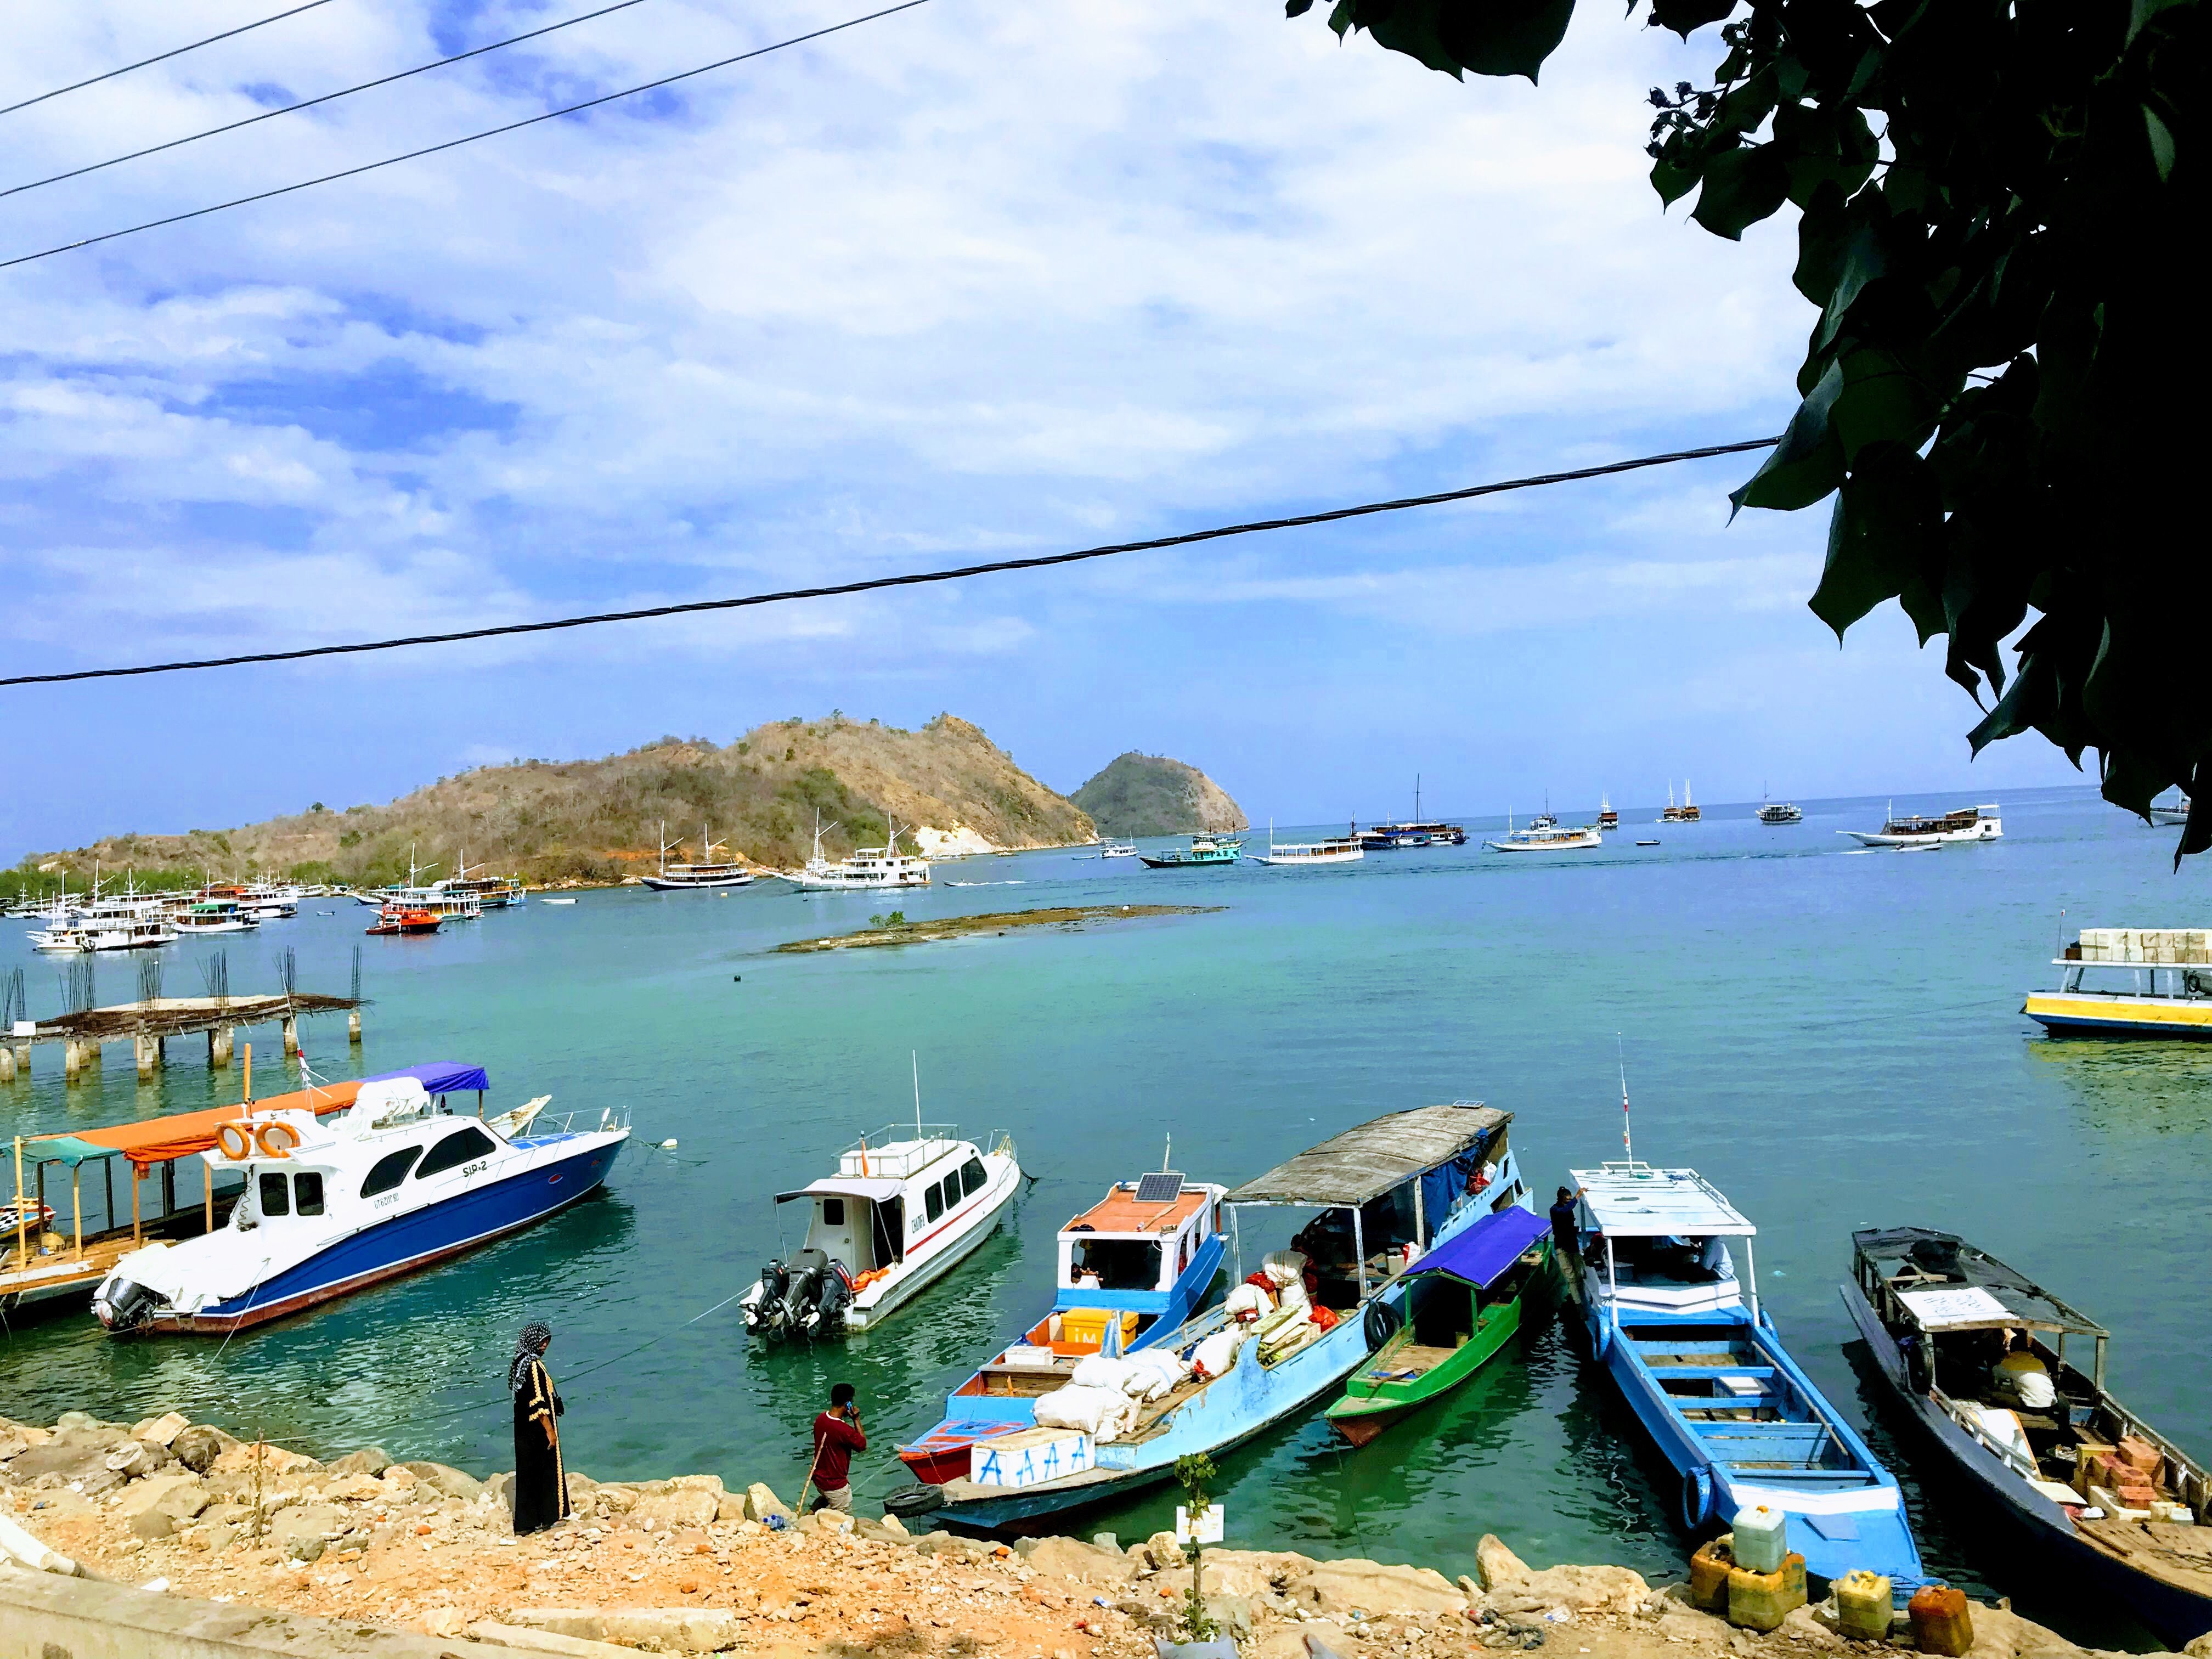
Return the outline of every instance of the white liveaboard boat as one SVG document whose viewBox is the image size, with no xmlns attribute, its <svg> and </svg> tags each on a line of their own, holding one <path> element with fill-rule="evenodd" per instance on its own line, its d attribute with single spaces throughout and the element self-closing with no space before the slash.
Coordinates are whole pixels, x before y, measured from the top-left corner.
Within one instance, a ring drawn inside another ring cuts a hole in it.
<svg viewBox="0 0 2212 1659">
<path fill-rule="evenodd" d="M 774 1340 L 786 1336 L 828 1337 L 872 1328 L 964 1260 L 992 1232 L 1020 1188 L 1022 1176 L 1011 1137 L 994 1133 L 981 1145 L 959 1138 L 953 1125 L 926 1126 L 918 1121 L 861 1138 L 841 1155 L 836 1173 L 776 1195 L 777 1204 L 803 1201 L 808 1207 L 804 1247 L 787 1261 L 771 1261 L 741 1301 L 749 1332 Z"/>
<path fill-rule="evenodd" d="M 1512 819 L 1509 814 L 1509 831 L 1504 842 L 1492 841 L 1485 843 L 1489 850 L 1500 853 L 1550 853 L 1602 848 L 1602 836 L 1595 826 L 1562 827 L 1553 814 L 1547 812 L 1532 819 L 1528 825 L 1517 830 L 1511 829 Z"/>
<path fill-rule="evenodd" d="M 831 860 L 821 850 L 822 836 L 838 825 L 821 826 L 817 820 L 813 852 L 801 872 L 786 877 L 796 887 L 807 890 L 866 890 L 927 886 L 930 882 L 930 862 L 924 856 L 902 854 L 896 848 L 897 835 L 895 820 L 888 820 L 887 842 L 885 846 L 857 848 L 845 860 Z"/>
<path fill-rule="evenodd" d="M 1255 860 L 1262 865 L 1296 868 L 1338 864 L 1363 860 L 1366 851 L 1356 832 L 1307 843 L 1276 842 L 1271 821 L 1267 853 Z"/>
<path fill-rule="evenodd" d="M 157 947 L 175 942 L 179 935 L 161 910 L 158 899 L 102 900 L 67 921 L 58 921 L 25 935 L 36 950 L 47 953 L 65 954 Z"/>
<path fill-rule="evenodd" d="M 1139 849 L 1133 841 L 1109 838 L 1102 842 L 1099 856 L 1102 860 L 1139 856 Z"/>
<path fill-rule="evenodd" d="M 596 1190 L 630 1132 L 625 1107 L 576 1113 L 556 1129 L 544 1128 L 543 1098 L 492 1120 L 449 1111 L 447 1096 L 487 1090 L 482 1068 L 440 1063 L 365 1081 L 343 1109 L 327 1112 L 312 1088 L 295 1107 L 239 1107 L 204 1153 L 211 1182 L 218 1173 L 240 1173 L 245 1184 L 225 1225 L 175 1245 L 155 1242 L 122 1257 L 94 1292 L 93 1310 L 112 1333 L 225 1334 L 321 1304 L 381 1279 L 420 1268 L 534 1222 Z"/>
<path fill-rule="evenodd" d="M 2001 839 L 2002 834 L 1998 806 L 1993 803 L 1958 809 L 1941 816 L 1896 815 L 1893 806 L 1881 831 L 1838 831 L 1870 848 L 1916 848 L 1966 844 Z"/>
<path fill-rule="evenodd" d="M 669 863 L 665 855 L 672 848 L 680 850 L 680 843 L 666 843 L 663 826 L 658 872 L 641 878 L 645 887 L 658 891 L 738 888 L 751 884 L 757 877 L 742 863 L 714 860 L 714 854 L 722 844 L 713 840 L 709 829 L 702 825 L 702 851 L 701 861 Z"/>
</svg>

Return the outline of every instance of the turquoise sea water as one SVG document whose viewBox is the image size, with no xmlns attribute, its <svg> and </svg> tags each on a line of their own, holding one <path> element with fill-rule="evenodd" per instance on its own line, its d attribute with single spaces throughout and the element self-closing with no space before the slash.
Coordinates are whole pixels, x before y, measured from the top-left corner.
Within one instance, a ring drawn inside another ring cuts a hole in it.
<svg viewBox="0 0 2212 1659">
<path fill-rule="evenodd" d="M 1836 829 L 1878 823 L 1885 801 L 1813 803 L 1800 826 L 1761 827 L 1741 807 L 1663 829 L 1642 808 L 1601 854 L 1504 858 L 1469 847 L 1380 854 L 1340 869 L 1160 872 L 1048 852 L 942 864 L 927 895 L 799 896 L 774 883 L 721 896 L 616 890 L 490 916 L 431 940 L 362 939 L 367 910 L 327 900 L 228 946 L 234 992 L 270 988 L 277 950 L 296 949 L 302 988 L 344 990 L 354 945 L 364 946 L 367 1042 L 349 1054 L 338 1018 L 306 1027 L 317 1070 L 345 1076 L 435 1058 L 482 1062 L 499 1107 L 550 1091 L 555 1109 L 629 1104 L 642 1144 L 624 1153 L 602 1196 L 473 1256 L 233 1340 L 112 1343 L 81 1312 L 15 1328 L 0 1353 L 0 1413 L 42 1420 L 76 1407 L 126 1419 L 167 1407 L 329 1453 L 367 1441 L 488 1471 L 511 1462 L 501 1377 L 516 1327 L 534 1316 L 555 1327 L 570 1465 L 603 1479 L 705 1470 L 794 1490 L 805 1472 L 805 1425 L 835 1379 L 857 1384 L 873 1447 L 856 1469 L 866 1492 L 903 1480 L 888 1448 L 938 1418 L 945 1390 L 1049 1300 L 1053 1233 L 1112 1180 L 1157 1164 L 1170 1132 L 1178 1169 L 1233 1184 L 1352 1122 L 1397 1108 L 1469 1097 L 1513 1111 L 1518 1153 L 1537 1184 L 1621 1152 L 1616 1032 L 1626 1054 L 1639 1157 L 1698 1167 L 1757 1221 L 1760 1288 L 1795 1354 L 1904 1479 L 1931 1567 L 2088 1638 L 2126 1639 L 2016 1575 L 1960 1494 L 1915 1478 L 1917 1456 L 1855 1370 L 1838 1294 L 1855 1225 L 1917 1222 L 1954 1228 L 2073 1298 L 2112 1328 L 2114 1389 L 2197 1455 L 2212 1456 L 2212 1350 L 2200 1288 L 2212 1210 L 2212 1047 L 2049 1042 L 2017 1012 L 2066 927 L 2201 924 L 2203 870 L 2169 871 L 2172 830 L 2153 832 L 2079 790 L 2008 799 L 2003 842 L 1929 854 L 1853 854 Z M 1618 1560 L 1662 1577 L 1682 1571 L 1671 1476 L 1638 1445 L 1632 1419 L 1553 1329 L 1507 1352 L 1457 1395 L 1357 1453 L 1340 1449 L 1314 1409 L 1223 1460 L 1230 1541 L 1472 1569 L 1474 1542 L 1493 1530 L 1532 1560 Z M 863 1339 L 811 1351 L 750 1348 L 729 1298 L 781 1247 L 771 1194 L 824 1172 L 854 1135 L 912 1115 L 911 1050 L 930 1121 L 1012 1133 L 1036 1184 L 967 1270 Z M 804 957 L 764 954 L 778 940 L 847 930 L 895 902 L 913 915 L 1163 899 L 1228 906 L 1221 914 Z M 141 1087 L 121 1047 L 96 1080 L 65 1090 L 52 1048 L 0 1101 L 15 1130 L 104 1123 L 236 1098 L 236 1072 L 212 1075 L 180 1045 L 161 1084 Z M 0 969 L 26 962 L 34 1011 L 57 1006 L 56 969 L 22 945 L 18 924 L 0 945 Z M 1139 1536 L 1169 1522 L 1164 1491 L 1078 1522 Z M 1247 1255 L 1288 1238 L 1301 1214 L 1250 1212 Z M 198 991 L 198 941 L 166 951 L 169 992 Z M 136 994 L 131 963 L 99 964 L 103 1002 Z M 273 1091 L 274 1027 L 255 1030 L 258 1095 Z"/>
</svg>

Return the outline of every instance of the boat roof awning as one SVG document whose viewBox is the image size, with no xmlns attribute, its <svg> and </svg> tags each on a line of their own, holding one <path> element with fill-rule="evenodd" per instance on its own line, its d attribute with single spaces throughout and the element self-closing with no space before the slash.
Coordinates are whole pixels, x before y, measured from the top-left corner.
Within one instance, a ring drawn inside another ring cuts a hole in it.
<svg viewBox="0 0 2212 1659">
<path fill-rule="evenodd" d="M 244 1121 L 250 1111 L 245 1105 L 234 1104 L 103 1128 L 26 1137 L 26 1149 L 35 1160 L 74 1165 L 118 1155 L 125 1156 L 142 1174 L 151 1164 L 200 1153 L 214 1147 L 222 1124 Z M 311 1109 L 321 1117 L 349 1107 L 362 1087 L 361 1082 L 345 1081 L 252 1102 L 251 1115 L 286 1109 Z"/>
<path fill-rule="evenodd" d="M 1582 1200 L 1602 1232 L 1614 1237 L 1705 1237 L 1755 1236 L 1756 1227 L 1693 1170 L 1656 1169 L 1641 1164 L 1615 1164 L 1595 1170 L 1572 1170 L 1569 1174 L 1583 1192 Z"/>
<path fill-rule="evenodd" d="M 904 1183 L 896 1179 L 872 1177 L 839 1177 L 821 1178 L 801 1188 L 775 1194 L 775 1201 L 779 1204 L 806 1196 L 838 1196 L 855 1198 L 879 1203 L 901 1196 Z"/>
<path fill-rule="evenodd" d="M 1853 1234 L 1854 1249 L 1875 1264 L 1917 1322 L 1929 1332 L 1981 1328 L 2034 1328 L 2103 1338 L 2106 1329 L 2023 1275 L 1953 1234 L 1929 1228 L 1864 1229 Z"/>
<path fill-rule="evenodd" d="M 1547 1233 L 1548 1218 L 1516 1206 L 1484 1216 L 1426 1253 L 1410 1271 L 1414 1273 L 1443 1273 L 1485 1288 L 1510 1268 L 1532 1243 Z"/>
<path fill-rule="evenodd" d="M 1474 1103 L 1423 1107 L 1386 1115 L 1346 1131 L 1295 1157 L 1227 1194 L 1231 1205 L 1360 1206 L 1455 1158 L 1510 1122 L 1512 1114 Z"/>
<path fill-rule="evenodd" d="M 428 1062 L 375 1075 L 366 1081 L 386 1081 L 412 1078 L 421 1083 L 426 1094 L 433 1095 L 486 1091 L 489 1087 L 487 1074 L 482 1067 L 453 1062 Z"/>
</svg>

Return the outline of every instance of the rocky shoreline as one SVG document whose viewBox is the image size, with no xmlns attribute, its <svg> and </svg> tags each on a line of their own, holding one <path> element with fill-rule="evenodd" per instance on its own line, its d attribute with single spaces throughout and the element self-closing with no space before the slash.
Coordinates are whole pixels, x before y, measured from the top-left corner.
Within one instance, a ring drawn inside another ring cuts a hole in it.
<svg viewBox="0 0 2212 1659">
<path fill-rule="evenodd" d="M 716 1475 L 603 1483 L 571 1473 L 572 1521 L 521 1540 L 510 1528 L 502 1474 L 483 1480 L 434 1462 L 395 1462 L 373 1446 L 327 1462 L 168 1414 L 126 1426 L 71 1412 L 49 1427 L 0 1420 L 0 1559 L 19 1568 L 99 1577 L 154 1591 L 574 1656 L 616 1659 L 630 1651 L 833 1656 L 1007 1655 L 1038 1659 L 1139 1659 L 1180 1634 L 1191 1571 L 1167 1534 L 1123 1548 L 1108 1534 L 992 1543 L 938 1532 L 915 1536 L 895 1517 L 793 1516 L 764 1484 L 732 1492 Z M 1246 1659 L 1378 1659 L 1541 1648 L 1600 1659 L 1715 1659 L 1887 1650 L 1888 1644 L 1847 1641 L 1820 1607 L 1797 1608 L 1771 1634 L 1738 1629 L 1689 1605 L 1685 1585 L 1656 1588 L 1625 1567 L 1565 1565 L 1532 1570 L 1493 1537 L 1477 1549 L 1480 1578 L 1449 1579 L 1425 1567 L 1214 1547 L 1203 1558 L 1207 1609 Z M 2075 1659 L 2087 1651 L 2003 1608 L 1974 1607 L 1975 1659 Z"/>
</svg>

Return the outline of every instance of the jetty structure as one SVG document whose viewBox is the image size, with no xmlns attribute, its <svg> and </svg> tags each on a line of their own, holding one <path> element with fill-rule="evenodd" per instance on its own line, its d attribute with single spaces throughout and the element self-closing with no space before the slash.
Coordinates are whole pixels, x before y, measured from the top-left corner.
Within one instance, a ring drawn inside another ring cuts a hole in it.
<svg viewBox="0 0 2212 1659">
<path fill-rule="evenodd" d="M 299 1054 L 299 1019 L 305 1015 L 345 1012 L 349 1043 L 361 1041 L 360 957 L 356 953 L 351 994 L 344 996 L 299 990 L 293 952 L 277 954 L 280 989 L 267 994 L 231 995 L 226 957 L 217 951 L 202 964 L 203 996 L 165 997 L 159 960 L 141 960 L 137 1000 L 106 1006 L 98 1004 L 91 961 L 72 962 L 64 983 L 67 1009 L 46 1019 L 30 1019 L 21 968 L 0 987 L 0 1084 L 28 1073 L 33 1048 L 41 1044 L 61 1045 L 64 1075 L 74 1080 L 89 1066 L 99 1066 L 106 1043 L 131 1042 L 138 1075 L 148 1079 L 167 1064 L 170 1040 L 204 1036 L 210 1067 L 222 1068 L 231 1065 L 240 1029 L 277 1024 L 283 1054 Z"/>
</svg>

